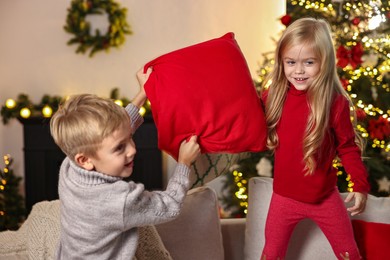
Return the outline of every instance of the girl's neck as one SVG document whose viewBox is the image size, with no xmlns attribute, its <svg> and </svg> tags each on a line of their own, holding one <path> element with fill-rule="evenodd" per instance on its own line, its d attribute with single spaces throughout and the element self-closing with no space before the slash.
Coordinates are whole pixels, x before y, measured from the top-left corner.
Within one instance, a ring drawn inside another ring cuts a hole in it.
<svg viewBox="0 0 390 260">
<path fill-rule="evenodd" d="M 294 85 L 290 83 L 288 89 L 289 87 L 289 93 L 293 94 L 294 95 L 303 95 L 307 93 L 307 90 L 298 90 Z"/>
</svg>

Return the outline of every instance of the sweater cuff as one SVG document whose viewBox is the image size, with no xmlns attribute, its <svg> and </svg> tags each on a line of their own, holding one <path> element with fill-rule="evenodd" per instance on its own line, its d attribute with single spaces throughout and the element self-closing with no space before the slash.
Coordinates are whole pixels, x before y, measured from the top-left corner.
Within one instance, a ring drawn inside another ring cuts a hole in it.
<svg viewBox="0 0 390 260">
<path fill-rule="evenodd" d="M 177 163 L 176 170 L 178 172 L 185 175 L 187 177 L 188 177 L 191 171 L 191 169 L 186 165 L 182 163 Z"/>
<path fill-rule="evenodd" d="M 143 117 L 139 114 L 139 108 L 133 104 L 131 103 L 129 103 L 125 108 L 131 119 L 131 126 L 134 132 L 135 132 L 144 121 Z"/>
</svg>

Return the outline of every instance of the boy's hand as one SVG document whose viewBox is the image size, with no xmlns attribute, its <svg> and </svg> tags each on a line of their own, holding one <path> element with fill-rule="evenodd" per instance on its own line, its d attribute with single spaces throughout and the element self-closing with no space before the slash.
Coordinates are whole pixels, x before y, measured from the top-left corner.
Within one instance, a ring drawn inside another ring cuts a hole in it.
<svg viewBox="0 0 390 260">
<path fill-rule="evenodd" d="M 358 192 L 350 192 L 345 200 L 345 202 L 349 202 L 352 201 L 353 198 L 355 201 L 353 206 L 346 209 L 351 213 L 351 217 L 352 216 L 362 213 L 365 210 L 367 198 L 367 194 L 362 193 Z"/>
<path fill-rule="evenodd" d="M 145 102 L 147 98 L 144 86 L 150 75 L 152 71 L 151 67 L 147 69 L 146 73 L 143 73 L 143 68 L 141 68 L 136 74 L 137 79 L 139 84 L 140 90 L 132 101 L 132 103 L 136 106 L 140 108 Z"/>
<path fill-rule="evenodd" d="M 143 89 L 145 84 L 149 77 L 152 71 L 152 68 L 148 68 L 145 74 L 143 71 L 145 69 L 141 68 L 136 74 L 141 90 Z"/>
<path fill-rule="evenodd" d="M 185 140 L 181 143 L 179 151 L 178 162 L 187 165 L 189 168 L 196 159 L 200 153 L 200 147 L 198 143 L 197 142 L 197 136 L 193 135 L 188 141 Z"/>
</svg>

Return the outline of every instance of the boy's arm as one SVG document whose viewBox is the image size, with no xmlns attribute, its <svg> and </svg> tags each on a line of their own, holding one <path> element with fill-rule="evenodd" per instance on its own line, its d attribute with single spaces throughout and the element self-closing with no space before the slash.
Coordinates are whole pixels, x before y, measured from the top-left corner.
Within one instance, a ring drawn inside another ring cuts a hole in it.
<svg viewBox="0 0 390 260">
<path fill-rule="evenodd" d="M 131 129 L 133 130 L 133 134 L 144 121 L 143 117 L 141 116 L 139 112 L 139 108 L 132 103 L 128 104 L 125 108 L 127 112 L 128 113 L 131 120 Z"/>
<path fill-rule="evenodd" d="M 200 148 L 197 142 L 197 136 L 192 136 L 189 140 L 185 140 L 181 143 L 179 151 L 179 159 L 173 175 L 170 179 L 165 191 L 158 191 L 150 192 L 145 190 L 143 185 L 134 186 L 127 195 L 124 216 L 125 225 L 130 227 L 133 226 L 139 226 L 150 225 L 165 222 L 171 220 L 179 215 L 181 207 L 187 192 L 190 186 L 189 175 L 191 171 L 190 166 L 200 154 Z"/>
<path fill-rule="evenodd" d="M 139 108 L 144 104 L 147 98 L 144 86 L 150 75 L 152 71 L 151 67 L 147 69 L 146 73 L 143 73 L 143 69 L 141 68 L 136 74 L 140 89 L 140 90 L 133 100 L 132 101 L 133 104 Z"/>
<path fill-rule="evenodd" d="M 185 197 L 190 185 L 189 176 L 191 170 L 188 166 L 178 163 L 165 191 L 147 191 L 142 184 L 129 183 L 131 191 L 127 195 L 124 210 L 124 225 L 129 228 L 156 224 L 166 222 L 175 219 L 179 214 Z"/>
<path fill-rule="evenodd" d="M 145 74 L 141 68 L 137 73 L 137 79 L 139 84 L 140 90 L 136 95 L 130 104 L 126 106 L 126 110 L 128 113 L 131 119 L 131 126 L 133 130 L 134 133 L 143 122 L 143 117 L 139 114 L 139 110 L 143 105 L 145 102 L 147 98 L 146 93 L 144 89 L 144 86 L 149 77 L 150 73 L 151 75 L 152 70 L 150 67 Z"/>
</svg>

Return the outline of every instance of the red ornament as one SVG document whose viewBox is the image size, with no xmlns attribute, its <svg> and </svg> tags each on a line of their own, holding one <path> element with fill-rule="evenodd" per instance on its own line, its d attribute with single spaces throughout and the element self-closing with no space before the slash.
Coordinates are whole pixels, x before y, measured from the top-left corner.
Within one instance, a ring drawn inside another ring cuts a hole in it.
<svg viewBox="0 0 390 260">
<path fill-rule="evenodd" d="M 87 1 L 88 10 L 89 8 L 90 10 L 93 6 L 93 2 L 91 1 Z"/>
<path fill-rule="evenodd" d="M 290 15 L 286 14 L 287 15 L 282 16 L 280 19 L 283 25 L 288 26 L 291 22 L 292 21 L 292 17 Z"/>
<path fill-rule="evenodd" d="M 336 55 L 338 60 L 337 65 L 338 66 L 342 68 L 346 67 L 349 63 L 351 65 L 353 69 L 355 69 L 362 63 L 362 59 L 361 59 L 364 52 L 363 45 L 359 42 L 349 50 L 345 48 L 345 47 L 341 45 L 337 50 L 337 51 Z"/>
<path fill-rule="evenodd" d="M 387 119 L 383 117 L 379 117 L 377 120 L 373 119 L 369 121 L 368 128 L 367 128 L 370 134 L 370 137 L 373 139 L 377 138 L 375 139 L 383 140 L 390 136 L 390 123 Z"/>
<path fill-rule="evenodd" d="M 345 90 L 347 90 L 347 88 L 349 84 L 349 80 L 344 78 L 341 78 L 340 80 L 342 85 Z"/>
<path fill-rule="evenodd" d="M 352 19 L 352 24 L 356 26 L 360 23 L 360 18 L 359 17 L 355 17 L 357 18 Z"/>
<path fill-rule="evenodd" d="M 365 120 L 366 116 L 367 116 L 364 110 L 360 108 L 357 108 L 355 112 L 356 112 L 356 116 L 358 121 L 362 121 Z"/>
</svg>

